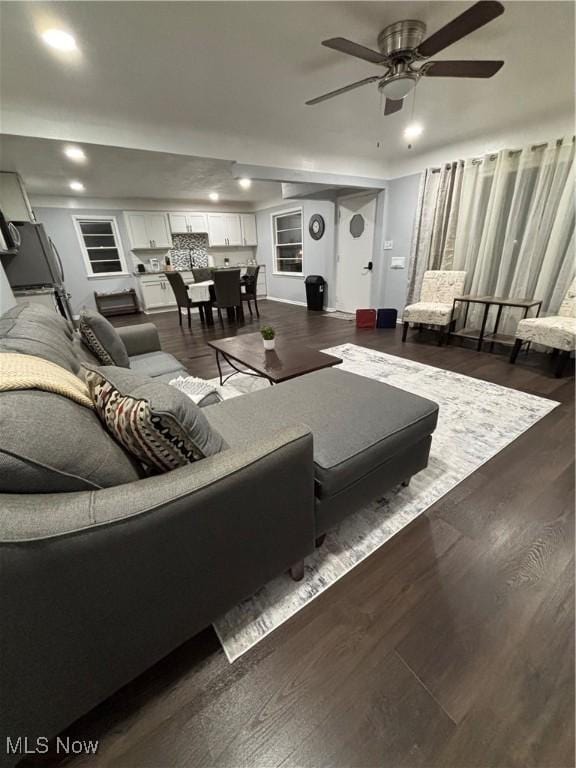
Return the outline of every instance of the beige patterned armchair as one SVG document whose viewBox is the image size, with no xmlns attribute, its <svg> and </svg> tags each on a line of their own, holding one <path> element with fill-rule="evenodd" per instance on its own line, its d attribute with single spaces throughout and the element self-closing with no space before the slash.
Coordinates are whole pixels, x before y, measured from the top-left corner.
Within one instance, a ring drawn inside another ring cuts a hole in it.
<svg viewBox="0 0 576 768">
<path fill-rule="evenodd" d="M 426 271 L 423 277 L 421 292 L 419 302 L 405 307 L 402 317 L 403 321 L 403 332 L 402 341 L 406 340 L 409 324 L 438 326 L 440 330 L 439 344 L 443 342 L 445 332 L 451 323 L 454 298 L 463 294 L 466 276 L 466 272 L 462 271 L 436 270 L 438 271 Z"/>
<path fill-rule="evenodd" d="M 576 277 L 569 288 L 556 316 L 542 317 L 524 319 L 519 322 L 516 332 L 516 340 L 510 358 L 510 363 L 515 363 L 518 354 L 523 344 L 532 342 L 552 348 L 554 356 L 557 360 L 555 372 L 556 376 L 561 377 L 566 360 L 576 348 Z"/>
</svg>

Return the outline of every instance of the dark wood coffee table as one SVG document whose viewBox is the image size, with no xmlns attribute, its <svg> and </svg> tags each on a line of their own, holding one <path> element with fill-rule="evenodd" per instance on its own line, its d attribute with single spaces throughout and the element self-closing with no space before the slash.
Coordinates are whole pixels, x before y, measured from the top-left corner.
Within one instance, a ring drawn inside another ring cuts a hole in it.
<svg viewBox="0 0 576 768">
<path fill-rule="evenodd" d="M 292 342 L 285 341 L 281 338 L 276 338 L 276 349 L 265 351 L 260 333 L 257 332 L 211 341 L 207 344 L 215 350 L 220 382 L 222 386 L 231 376 L 242 373 L 267 379 L 273 385 L 315 371 L 342 363 L 340 358 L 317 351 Z M 235 370 L 223 379 L 221 367 L 221 358 Z M 238 369 L 237 364 L 244 366 L 250 370 Z"/>
</svg>

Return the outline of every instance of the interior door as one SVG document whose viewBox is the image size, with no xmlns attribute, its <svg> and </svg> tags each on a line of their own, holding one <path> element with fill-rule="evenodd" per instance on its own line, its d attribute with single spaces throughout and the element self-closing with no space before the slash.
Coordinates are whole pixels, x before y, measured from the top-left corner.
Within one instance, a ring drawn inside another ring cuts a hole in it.
<svg viewBox="0 0 576 768">
<path fill-rule="evenodd" d="M 341 198 L 338 203 L 337 253 L 336 278 L 336 297 L 335 304 L 337 309 L 348 312 L 355 312 L 357 308 L 370 308 L 372 272 L 371 267 L 373 256 L 376 207 L 376 194 L 370 194 Z"/>
</svg>

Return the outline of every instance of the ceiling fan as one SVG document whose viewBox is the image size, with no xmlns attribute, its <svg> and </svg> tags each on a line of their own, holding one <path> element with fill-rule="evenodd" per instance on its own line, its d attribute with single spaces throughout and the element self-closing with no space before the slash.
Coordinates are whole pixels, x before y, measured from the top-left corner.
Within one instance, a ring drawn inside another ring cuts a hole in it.
<svg viewBox="0 0 576 768">
<path fill-rule="evenodd" d="M 371 76 L 307 101 L 306 105 L 313 105 L 368 84 L 378 82 L 378 90 L 386 96 L 384 115 L 390 115 L 402 109 L 404 99 L 413 89 L 422 77 L 454 77 L 489 78 L 496 74 L 503 65 L 504 61 L 475 61 L 471 60 L 425 61 L 437 53 L 501 15 L 504 11 L 503 5 L 495 0 L 480 0 L 446 25 L 425 40 L 426 24 L 417 20 L 403 20 L 387 26 L 380 33 L 377 41 L 379 52 L 340 37 L 324 40 L 321 45 L 386 68 L 384 73 Z"/>
</svg>

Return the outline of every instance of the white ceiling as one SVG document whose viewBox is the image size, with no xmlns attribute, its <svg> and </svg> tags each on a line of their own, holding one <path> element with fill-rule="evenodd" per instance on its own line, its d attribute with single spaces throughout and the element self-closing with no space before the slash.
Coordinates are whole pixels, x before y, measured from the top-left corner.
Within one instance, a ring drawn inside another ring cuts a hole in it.
<svg viewBox="0 0 576 768">
<path fill-rule="evenodd" d="M 214 205 L 209 199 L 209 192 L 218 192 L 220 205 L 244 203 L 248 208 L 281 198 L 281 184 L 277 182 L 253 182 L 249 190 L 243 190 L 232 176 L 231 161 L 170 154 L 74 142 L 73 146 L 81 146 L 86 156 L 86 163 L 71 162 L 63 153 L 69 142 L 0 134 L 0 170 L 17 171 L 22 177 L 29 195 L 41 197 L 54 195 L 79 198 L 147 199 L 183 201 L 205 207 Z M 85 185 L 85 191 L 81 193 L 72 192 L 69 187 L 70 180 L 79 180 Z"/>
<path fill-rule="evenodd" d="M 421 18 L 432 32 L 468 7 L 468 2 L 407 2 L 6 2 L 2 4 L 1 58 L 2 130 L 6 133 L 82 141 L 267 165 L 383 177 L 406 149 L 401 133 L 410 111 L 383 119 L 375 84 L 313 107 L 305 107 L 304 100 L 374 73 L 374 66 L 321 47 L 320 40 L 342 35 L 373 48 L 380 28 L 402 18 Z M 415 115 L 427 126 L 412 155 L 417 154 L 574 110 L 574 3 L 537 1 L 506 2 L 504 15 L 446 50 L 440 58 L 504 58 L 506 66 L 491 80 L 424 79 L 417 88 Z M 66 28 L 76 36 L 81 53 L 75 57 L 55 56 L 37 37 L 47 27 Z"/>
</svg>

